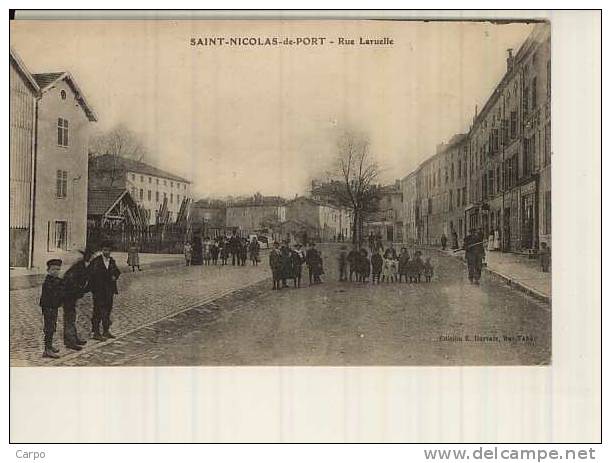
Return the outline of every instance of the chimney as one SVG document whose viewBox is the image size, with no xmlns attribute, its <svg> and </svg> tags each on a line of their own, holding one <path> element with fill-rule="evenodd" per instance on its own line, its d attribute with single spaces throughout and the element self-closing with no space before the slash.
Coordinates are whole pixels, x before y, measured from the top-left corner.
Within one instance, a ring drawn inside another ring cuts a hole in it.
<svg viewBox="0 0 611 463">
<path fill-rule="evenodd" d="M 508 48 L 507 51 L 507 56 L 506 60 L 507 64 L 507 70 L 508 72 L 512 69 L 513 65 L 514 58 L 512 53 L 513 51 L 513 49 L 512 48 Z"/>
</svg>

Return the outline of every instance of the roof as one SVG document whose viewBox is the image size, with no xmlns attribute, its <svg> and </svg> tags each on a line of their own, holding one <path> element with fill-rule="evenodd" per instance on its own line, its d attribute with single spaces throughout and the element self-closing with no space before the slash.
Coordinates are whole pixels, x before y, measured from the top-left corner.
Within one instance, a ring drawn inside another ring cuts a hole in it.
<svg viewBox="0 0 611 463">
<path fill-rule="evenodd" d="M 126 189 L 114 188 L 110 188 L 108 189 L 92 189 L 88 190 L 87 205 L 87 216 L 93 216 L 104 215 L 116 205 L 128 192 Z"/>
<path fill-rule="evenodd" d="M 93 122 L 97 121 L 97 115 L 91 106 L 87 101 L 83 93 L 77 84 L 73 76 L 68 72 L 57 72 L 53 73 L 43 73 L 33 74 L 33 77 L 39 86 L 43 94 L 47 91 L 54 87 L 57 82 L 65 79 L 74 92 L 77 100 L 87 116 L 89 120 Z"/>
<path fill-rule="evenodd" d="M 30 86 L 36 96 L 40 96 L 40 88 L 37 82 L 34 77 L 27 68 L 24 63 L 20 57 L 12 47 L 10 47 L 10 58 L 12 58 L 16 65 L 18 70 Z"/>
<path fill-rule="evenodd" d="M 104 154 L 106 155 L 97 156 L 91 159 L 90 170 L 104 171 L 107 170 L 120 170 L 138 173 L 186 183 L 190 184 L 191 181 L 176 175 L 139 161 L 137 161 L 112 154 Z"/>
<path fill-rule="evenodd" d="M 299 196 L 289 201 L 287 204 L 290 204 L 299 201 L 305 201 L 320 206 L 328 207 L 336 209 L 342 209 L 341 207 L 333 204 L 329 202 L 327 202 L 317 199 L 305 196 Z"/>
<path fill-rule="evenodd" d="M 238 207 L 269 206 L 267 207 L 276 206 L 281 206 L 286 204 L 287 202 L 284 198 L 277 196 L 259 196 L 234 202 L 233 204 L 228 205 L 228 207 Z"/>
</svg>

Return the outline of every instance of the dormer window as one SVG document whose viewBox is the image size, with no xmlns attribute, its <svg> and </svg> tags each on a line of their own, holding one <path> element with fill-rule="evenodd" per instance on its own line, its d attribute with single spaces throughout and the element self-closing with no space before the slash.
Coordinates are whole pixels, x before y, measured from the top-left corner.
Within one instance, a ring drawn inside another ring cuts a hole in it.
<svg viewBox="0 0 611 463">
<path fill-rule="evenodd" d="M 62 100 L 66 100 L 67 95 L 65 90 L 61 90 L 60 92 L 60 96 Z"/>
</svg>

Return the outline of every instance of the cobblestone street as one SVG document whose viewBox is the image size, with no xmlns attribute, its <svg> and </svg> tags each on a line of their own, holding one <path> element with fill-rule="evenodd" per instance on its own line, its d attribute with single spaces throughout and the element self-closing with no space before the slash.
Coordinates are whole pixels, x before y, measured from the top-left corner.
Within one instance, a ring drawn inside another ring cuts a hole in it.
<svg viewBox="0 0 611 463">
<path fill-rule="evenodd" d="M 426 251 L 435 262 L 436 272 L 433 282 L 416 284 L 396 283 L 378 285 L 336 282 L 336 246 L 326 246 L 323 251 L 326 273 L 325 283 L 318 286 L 272 291 L 267 266 L 234 268 L 175 268 L 151 271 L 141 275 L 124 275 L 114 317 L 116 334 L 129 333 L 117 340 L 100 345 L 88 344 L 86 352 L 61 358 L 53 365 L 148 365 L 152 366 L 169 365 L 540 365 L 550 363 L 551 339 L 551 311 L 548 305 L 508 287 L 498 280 L 485 276 L 480 287 L 468 284 L 464 265 L 458 260 L 433 251 Z M 20 348 L 11 337 L 12 361 L 25 360 L 30 364 L 43 364 L 40 354 L 40 326 L 28 324 L 22 315 L 20 340 L 27 330 L 27 349 Z M 90 301 L 85 299 L 80 305 L 82 330 L 87 329 Z M 30 311 L 34 318 L 40 313 L 34 304 Z M 150 322 L 165 317 L 158 324 Z"/>
<path fill-rule="evenodd" d="M 249 265 L 243 267 L 223 266 L 201 266 L 185 267 L 181 265 L 173 265 L 168 267 L 156 268 L 133 273 L 124 271 L 119 280 L 119 293 L 116 297 L 112 315 L 113 323 L 111 330 L 118 336 L 189 308 L 220 297 L 228 292 L 251 285 L 268 277 L 268 266 L 253 267 Z M 10 291 L 10 353 L 12 366 L 49 364 L 48 359 L 41 358 L 42 346 L 42 315 L 38 303 L 41 288 L 39 287 Z M 78 302 L 78 325 L 79 333 L 85 340 L 89 337 L 92 302 L 90 293 Z M 69 355 L 73 352 L 63 348 L 62 311 L 60 307 L 54 345 L 61 348 L 61 356 Z M 80 354 L 100 345 L 94 341 L 90 341 Z"/>
</svg>

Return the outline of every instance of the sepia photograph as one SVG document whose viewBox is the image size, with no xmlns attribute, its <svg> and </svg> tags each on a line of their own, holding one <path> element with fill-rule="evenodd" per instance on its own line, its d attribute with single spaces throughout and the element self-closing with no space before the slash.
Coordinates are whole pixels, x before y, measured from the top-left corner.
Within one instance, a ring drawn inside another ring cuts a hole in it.
<svg viewBox="0 0 611 463">
<path fill-rule="evenodd" d="M 551 103 L 552 99 L 551 24 L 544 19 L 508 21 L 258 20 L 87 20 L 15 20 L 10 23 L 10 361 L 12 367 L 197 366 L 536 366 L 552 364 L 552 192 Z"/>
</svg>

